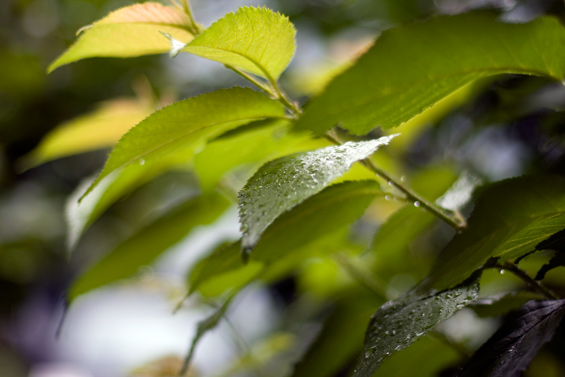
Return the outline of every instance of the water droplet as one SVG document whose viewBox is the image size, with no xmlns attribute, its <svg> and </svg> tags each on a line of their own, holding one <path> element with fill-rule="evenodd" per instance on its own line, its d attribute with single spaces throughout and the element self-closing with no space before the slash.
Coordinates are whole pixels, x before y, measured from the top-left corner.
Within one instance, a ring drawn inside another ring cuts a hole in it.
<svg viewBox="0 0 565 377">
<path fill-rule="evenodd" d="M 505 270 L 503 269 L 499 269 L 499 274 L 503 275 L 505 272 Z"/>
<path fill-rule="evenodd" d="M 394 186 L 394 182 L 391 180 L 389 181 L 388 182 L 389 187 L 390 186 Z"/>
<path fill-rule="evenodd" d="M 406 182 L 406 177 L 405 176 L 401 176 L 400 180 L 403 182 Z"/>
<path fill-rule="evenodd" d="M 140 158 L 139 161 L 139 165 L 144 165 L 145 164 L 145 160 L 142 158 Z"/>
<path fill-rule="evenodd" d="M 385 195 L 385 200 L 390 201 L 392 198 L 392 196 L 388 194 Z"/>
<path fill-rule="evenodd" d="M 395 335 L 396 334 L 396 330 L 392 330 L 392 335 Z"/>
<path fill-rule="evenodd" d="M 418 201 L 416 201 L 412 204 L 416 207 L 420 207 L 421 203 Z"/>
</svg>

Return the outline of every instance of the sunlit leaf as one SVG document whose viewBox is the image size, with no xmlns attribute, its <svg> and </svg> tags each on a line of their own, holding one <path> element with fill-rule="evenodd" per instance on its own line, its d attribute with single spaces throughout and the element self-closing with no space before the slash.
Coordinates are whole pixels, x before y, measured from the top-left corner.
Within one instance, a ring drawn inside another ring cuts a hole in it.
<svg viewBox="0 0 565 377">
<path fill-rule="evenodd" d="M 449 318 L 458 311 L 478 298 L 479 292 L 479 275 L 454 288 L 431 294 L 418 294 L 416 289 L 406 294 L 397 300 L 391 301 L 382 306 L 372 317 L 366 332 L 365 345 L 362 357 L 352 377 L 371 377 L 385 359 L 396 352 L 404 349 L 430 331 L 438 324 Z"/>
<path fill-rule="evenodd" d="M 428 278 L 428 283 L 440 290 L 459 283 L 493 256 L 508 259 L 516 258 L 533 250 L 537 244 L 565 227 L 565 179 L 558 176 L 528 176 L 497 182 L 483 188 L 477 196 L 475 207 L 465 230 L 455 236 L 442 252 Z"/>
<path fill-rule="evenodd" d="M 240 192 L 239 199 L 241 228 L 243 233 L 242 244 L 243 251 L 248 254 L 256 245 L 265 229 L 280 215 L 299 204 L 309 197 L 317 193 L 334 180 L 346 172 L 354 162 L 367 158 L 381 146 L 388 144 L 392 136 L 374 140 L 359 142 L 349 142 L 339 146 L 332 146 L 310 152 L 292 155 L 280 158 L 263 165 Z"/>
<path fill-rule="evenodd" d="M 313 130 L 320 133 L 338 124 L 356 134 L 364 134 L 376 127 L 391 128 L 404 123 L 453 92 L 467 84 L 480 78 L 505 73 L 513 73 L 545 76 L 561 82 L 565 75 L 565 60 L 562 52 L 565 41 L 565 29 L 557 19 L 541 18 L 526 24 L 509 24 L 499 21 L 495 14 L 483 12 L 433 18 L 425 22 L 411 23 L 383 32 L 374 45 L 354 66 L 332 81 L 320 96 L 311 101 L 298 123 L 299 127 Z"/>
<path fill-rule="evenodd" d="M 63 65 L 87 58 L 96 57 L 135 57 L 150 54 L 156 54 L 168 52 L 171 44 L 158 32 L 168 33 L 176 39 L 187 43 L 193 39 L 193 34 L 188 30 L 191 24 L 187 15 L 175 7 L 165 6 L 159 3 L 151 2 L 136 4 L 116 10 L 104 18 L 85 28 L 80 34 L 77 41 L 71 46 L 49 66 L 48 73 Z"/>
<path fill-rule="evenodd" d="M 91 113 L 83 115 L 62 124 L 46 135 L 39 145 L 28 155 L 24 157 L 22 168 L 28 168 L 54 159 L 112 146 L 119 140 L 122 135 L 154 111 L 153 107 L 139 100 L 123 99 L 117 99 L 101 104 L 96 110 Z"/>
<path fill-rule="evenodd" d="M 288 65 L 294 54 L 295 46 L 295 30 L 287 17 L 266 8 L 242 7 L 235 13 L 229 13 L 213 24 L 180 51 L 187 52 L 234 67 L 239 68 L 256 75 L 271 80 L 276 80 Z"/>
<path fill-rule="evenodd" d="M 533 300 L 525 304 L 517 314 L 511 318 L 476 352 L 463 369 L 457 376 L 464 377 L 482 376 L 487 377 L 511 377 L 520 375 L 527 367 L 540 349 L 546 342 L 550 341 L 565 315 L 565 300 L 555 300 L 537 301 Z"/>
<path fill-rule="evenodd" d="M 201 95 L 177 102 L 154 113 L 126 133 L 111 153 L 102 172 L 86 193 L 87 194 L 105 177 L 112 172 L 133 163 L 144 165 L 178 154 L 193 154 L 196 148 L 200 147 L 208 140 L 220 134 L 236 127 L 253 121 L 270 117 L 284 117 L 284 109 L 281 104 L 263 95 L 248 88 L 237 88 L 225 89 Z"/>
<path fill-rule="evenodd" d="M 120 244 L 104 258 L 80 276 L 71 288 L 68 299 L 72 301 L 79 295 L 109 283 L 134 275 L 141 266 L 148 265 L 159 255 L 183 239 L 195 226 L 209 224 L 225 211 L 229 205 L 229 201 L 217 194 L 209 197 L 200 197 L 187 202 L 154 221 Z"/>
</svg>

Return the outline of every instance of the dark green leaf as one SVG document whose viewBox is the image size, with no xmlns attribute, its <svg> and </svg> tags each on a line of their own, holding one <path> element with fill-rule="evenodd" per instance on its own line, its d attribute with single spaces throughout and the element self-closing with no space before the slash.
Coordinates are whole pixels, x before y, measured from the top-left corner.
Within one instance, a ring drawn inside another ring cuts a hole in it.
<svg viewBox="0 0 565 377">
<path fill-rule="evenodd" d="M 511 319 L 506 322 L 474 355 L 469 361 L 458 377 L 473 377 L 477 376 L 492 377 L 512 377 L 520 375 L 526 369 L 541 347 L 553 337 L 555 331 L 562 321 L 565 314 L 565 300 L 557 300 L 537 301 L 533 300 L 524 305 L 520 311 Z"/>
<path fill-rule="evenodd" d="M 284 117 L 284 109 L 281 104 L 263 95 L 248 88 L 237 88 L 225 89 L 201 95 L 177 102 L 154 113 L 125 134 L 111 153 L 102 172 L 86 193 L 86 195 L 105 177 L 112 172 L 133 163 L 146 164 L 152 164 L 162 159 L 177 155 L 183 155 L 185 159 L 192 157 L 194 150 L 210 139 L 238 126 L 257 120 L 270 117 Z"/>
<path fill-rule="evenodd" d="M 366 332 L 365 345 L 362 357 L 354 373 L 353 377 L 371 377 L 385 359 L 393 353 L 404 349 L 431 330 L 439 323 L 449 318 L 458 311 L 478 298 L 479 292 L 479 275 L 457 287 L 432 294 L 417 294 L 418 287 L 397 300 L 391 301 L 382 306 L 372 317 Z"/>
<path fill-rule="evenodd" d="M 229 201 L 220 195 L 216 194 L 208 197 L 201 197 L 191 200 L 153 222 L 122 243 L 113 251 L 83 274 L 79 278 L 72 286 L 69 295 L 69 301 L 73 300 L 79 295 L 109 283 L 134 275 L 141 266 L 150 264 L 155 258 L 167 249 L 180 241 L 196 226 L 210 223 L 223 213 L 229 205 Z"/>
<path fill-rule="evenodd" d="M 463 280 L 492 257 L 512 259 L 522 255 L 533 249 L 540 242 L 565 227 L 565 179 L 558 176 L 528 176 L 501 181 L 484 187 L 477 196 L 475 208 L 469 220 L 467 229 L 456 235 L 442 252 L 428 278 L 428 283 L 440 290 L 454 285 Z"/>
<path fill-rule="evenodd" d="M 320 133 L 338 124 L 356 134 L 363 134 L 378 126 L 385 128 L 395 127 L 407 121 L 463 86 L 477 79 L 503 73 L 515 73 L 545 76 L 561 82 L 565 75 L 565 58 L 563 54 L 565 43 L 565 30 L 557 19 L 541 18 L 526 24 L 506 24 L 498 20 L 494 13 L 472 13 L 452 16 L 439 17 L 423 22 L 407 24 L 384 32 L 377 40 L 372 48 L 351 68 L 331 82 L 325 92 L 311 102 L 298 122 L 298 127 L 310 129 Z"/>
<path fill-rule="evenodd" d="M 388 144 L 392 136 L 374 140 L 359 142 L 349 142 L 339 146 L 333 146 L 305 153 L 292 155 L 277 159 L 262 166 L 248 182 L 239 194 L 240 221 L 243 234 L 242 245 L 244 253 L 248 254 L 256 245 L 265 229 L 279 216 L 318 192 L 347 171 L 353 163 L 368 157 L 377 150 L 379 146 Z"/>
<path fill-rule="evenodd" d="M 519 308 L 527 302 L 536 299 L 543 299 L 544 297 L 537 293 L 526 291 L 519 291 L 517 292 L 512 292 L 490 297 L 480 299 L 468 306 L 480 317 L 492 317 L 501 316 Z"/>
</svg>

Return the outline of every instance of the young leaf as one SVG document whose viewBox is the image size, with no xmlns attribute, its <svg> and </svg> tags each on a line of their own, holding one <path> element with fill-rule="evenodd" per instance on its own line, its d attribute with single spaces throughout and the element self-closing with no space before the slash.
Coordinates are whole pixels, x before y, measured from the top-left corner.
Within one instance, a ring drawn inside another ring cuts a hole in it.
<svg viewBox="0 0 565 377">
<path fill-rule="evenodd" d="M 472 377 L 476 376 L 493 377 L 511 377 L 520 375 L 526 369 L 541 347 L 553 337 L 554 333 L 565 315 L 565 300 L 554 300 L 538 301 L 532 300 L 524 305 L 520 311 L 511 319 L 504 324 L 471 358 L 464 369 L 459 373 L 457 377 Z"/>
<path fill-rule="evenodd" d="M 208 197 L 201 197 L 191 200 L 153 222 L 123 242 L 113 251 L 83 274 L 79 278 L 72 286 L 68 297 L 70 301 L 74 300 L 77 296 L 104 285 L 134 275 L 141 266 L 148 265 L 160 254 L 181 240 L 196 226 L 210 223 L 223 213 L 229 205 L 229 201 L 217 193 Z"/>
<path fill-rule="evenodd" d="M 119 9 L 88 27 L 81 29 L 81 34 L 76 42 L 71 46 L 48 67 L 48 73 L 63 65 L 87 58 L 96 57 L 135 57 L 150 54 L 156 54 L 168 52 L 171 44 L 158 32 L 164 32 L 170 34 L 176 39 L 187 43 L 193 38 L 193 34 L 189 31 L 191 24 L 189 17 L 183 12 L 176 8 L 153 2 L 148 2 L 141 4 L 136 4 Z"/>
<path fill-rule="evenodd" d="M 138 100 L 124 99 L 116 99 L 101 104 L 95 111 L 78 117 L 62 124 L 46 135 L 39 145 L 31 152 L 22 159 L 22 168 L 26 169 L 55 159 L 111 146 L 115 144 L 123 134 L 154 111 L 153 107 Z"/>
<path fill-rule="evenodd" d="M 557 19 L 541 18 L 526 24 L 506 24 L 499 21 L 494 13 L 471 13 L 452 16 L 442 16 L 424 22 L 408 24 L 383 32 L 374 45 L 354 66 L 332 81 L 324 92 L 310 103 L 298 123 L 298 127 L 310 129 L 321 133 L 337 124 L 356 134 L 363 134 L 378 126 L 385 128 L 395 127 L 405 122 L 463 86 L 479 78 L 506 73 L 514 73 L 545 76 L 561 82 L 565 75 L 565 60 L 562 48 L 565 44 L 565 29 Z"/>
<path fill-rule="evenodd" d="M 352 377 L 371 377 L 385 359 L 393 353 L 404 349 L 431 330 L 439 323 L 449 318 L 458 311 L 478 298 L 479 292 L 479 281 L 480 275 L 476 275 L 457 287 L 432 294 L 421 295 L 416 292 L 417 288 L 398 299 L 385 304 L 372 316 L 367 329 L 363 354 Z"/>
<path fill-rule="evenodd" d="M 477 196 L 475 208 L 468 222 L 468 227 L 454 237 L 442 252 L 427 280 L 435 289 L 444 289 L 454 285 L 463 280 L 492 257 L 499 257 L 510 259 L 520 256 L 531 250 L 541 241 L 565 227 L 565 179 L 558 176 L 527 176 L 497 182 L 483 188 Z"/>
<path fill-rule="evenodd" d="M 154 113 L 125 134 L 111 153 L 102 172 L 86 193 L 86 195 L 105 177 L 112 172 L 134 162 L 141 164 L 149 163 L 181 153 L 191 156 L 195 149 L 210 139 L 226 131 L 255 120 L 271 117 L 284 117 L 284 109 L 281 104 L 263 95 L 248 88 L 237 88 L 225 89 L 201 95 L 177 102 Z"/>
<path fill-rule="evenodd" d="M 360 217 L 374 198 L 382 193 L 377 182 L 373 181 L 350 181 L 330 186 L 279 217 L 268 227 L 256 246 L 250 262 L 245 267 L 251 276 L 258 271 L 258 266 L 269 265 L 277 263 L 282 259 L 296 253 L 301 253 L 310 256 L 302 250 L 312 242 L 348 225 Z M 239 253 L 241 247 L 239 242 L 226 247 L 220 248 L 199 262 L 189 274 L 190 294 L 206 281 L 220 275 L 229 273 L 244 268 Z M 302 259 L 296 259 L 295 263 L 299 263 Z"/>
<path fill-rule="evenodd" d="M 359 142 L 349 142 L 339 146 L 332 146 L 306 153 L 291 155 L 271 161 L 261 167 L 239 193 L 239 203 L 241 227 L 243 233 L 242 244 L 244 254 L 248 254 L 256 245 L 265 229 L 279 216 L 320 191 L 334 180 L 346 172 L 354 162 L 367 158 L 381 146 L 389 143 L 393 135 L 374 140 Z"/>
<path fill-rule="evenodd" d="M 243 70 L 274 82 L 285 69 L 293 57 L 295 49 L 295 30 L 287 17 L 266 8 L 242 7 L 235 13 L 229 13 L 209 27 L 181 50 Z"/>
</svg>

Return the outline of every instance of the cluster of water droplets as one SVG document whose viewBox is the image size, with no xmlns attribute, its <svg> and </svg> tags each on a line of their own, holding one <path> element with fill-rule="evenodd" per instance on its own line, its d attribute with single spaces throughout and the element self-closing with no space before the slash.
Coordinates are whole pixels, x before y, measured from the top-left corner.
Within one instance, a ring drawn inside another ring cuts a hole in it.
<svg viewBox="0 0 565 377">
<path fill-rule="evenodd" d="M 278 216 L 294 207 L 321 190 L 346 172 L 354 162 L 367 158 L 377 150 L 379 146 L 387 144 L 395 135 L 372 140 L 359 142 L 348 142 L 342 145 L 328 147 L 309 152 L 286 156 L 267 163 L 260 168 L 239 193 L 239 212 L 243 236 L 242 243 L 244 249 L 251 249 L 258 241 L 261 234 Z"/>
<path fill-rule="evenodd" d="M 411 292 L 395 301 L 391 301 L 382 306 L 372 317 L 367 330 L 363 358 L 354 376 L 371 375 L 389 355 L 397 351 L 404 349 L 431 330 L 439 323 L 447 319 L 477 298 L 479 294 L 479 286 L 476 282 L 466 286 L 461 286 L 448 290 L 426 296 L 419 296 Z"/>
</svg>

